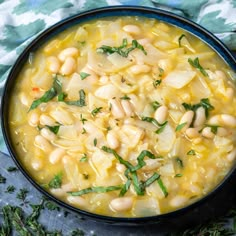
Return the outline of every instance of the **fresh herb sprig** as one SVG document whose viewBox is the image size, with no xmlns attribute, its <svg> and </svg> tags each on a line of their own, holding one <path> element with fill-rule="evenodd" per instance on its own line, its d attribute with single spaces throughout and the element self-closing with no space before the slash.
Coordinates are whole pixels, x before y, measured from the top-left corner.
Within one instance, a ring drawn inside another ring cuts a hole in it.
<svg viewBox="0 0 236 236">
<path fill-rule="evenodd" d="M 189 64 L 193 67 L 199 70 L 204 76 L 208 76 L 208 73 L 206 71 L 201 65 L 199 61 L 199 58 L 198 57 L 193 60 L 190 58 L 188 60 Z"/>
<path fill-rule="evenodd" d="M 127 49 L 128 43 L 128 42 L 126 38 L 122 40 L 122 45 L 118 47 L 113 47 L 105 45 L 100 46 L 102 47 L 97 48 L 97 52 L 100 53 L 108 54 L 109 55 L 115 53 L 116 53 L 123 57 L 128 57 L 128 54 L 135 49 L 140 49 L 146 56 L 147 54 L 147 53 L 141 44 L 139 44 L 137 40 L 132 40 L 132 46 L 128 48 Z"/>
</svg>

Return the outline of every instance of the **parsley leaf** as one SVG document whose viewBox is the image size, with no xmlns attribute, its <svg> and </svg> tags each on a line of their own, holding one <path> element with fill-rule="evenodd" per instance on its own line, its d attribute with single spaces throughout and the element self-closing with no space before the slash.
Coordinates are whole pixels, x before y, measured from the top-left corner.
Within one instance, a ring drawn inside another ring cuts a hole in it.
<svg viewBox="0 0 236 236">
<path fill-rule="evenodd" d="M 204 76 L 208 76 L 208 74 L 202 66 L 200 64 L 198 56 L 197 59 L 196 57 L 193 61 L 190 57 L 188 60 L 189 64 L 200 71 Z"/>
<path fill-rule="evenodd" d="M 97 113 L 101 112 L 102 108 L 103 107 L 97 107 L 99 108 L 95 108 L 94 111 L 93 109 L 91 113 L 93 117 L 95 117 Z"/>
<path fill-rule="evenodd" d="M 180 124 L 176 127 L 175 131 L 179 131 L 188 123 L 186 122 Z"/>
<path fill-rule="evenodd" d="M 56 174 L 53 179 L 49 182 L 48 187 L 51 188 L 56 189 L 61 187 L 62 183 L 62 173 L 58 173 L 60 174 Z"/>
<path fill-rule="evenodd" d="M 80 72 L 81 81 L 82 80 L 83 80 L 89 76 L 91 75 L 85 72 Z"/>
</svg>

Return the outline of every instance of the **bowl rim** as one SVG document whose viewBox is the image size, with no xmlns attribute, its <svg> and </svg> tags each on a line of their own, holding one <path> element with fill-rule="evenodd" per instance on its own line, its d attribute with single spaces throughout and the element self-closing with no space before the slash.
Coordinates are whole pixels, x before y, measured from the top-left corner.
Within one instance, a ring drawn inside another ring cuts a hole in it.
<svg viewBox="0 0 236 236">
<path fill-rule="evenodd" d="M 17 76 L 21 70 L 21 66 L 25 64 L 31 52 L 37 50 L 41 45 L 66 29 L 66 26 L 72 26 L 96 19 L 98 13 L 98 18 L 134 15 L 157 19 L 179 27 L 193 34 L 209 46 L 234 70 L 236 70 L 236 60 L 228 48 L 214 35 L 205 28 L 190 20 L 165 10 L 150 7 L 127 5 L 123 5 L 121 6 L 112 6 L 97 8 L 82 12 L 64 19 L 53 25 L 47 28 L 32 40 L 19 56 L 10 71 L 5 84 L 1 101 L 1 124 L 4 140 L 11 157 L 21 172 L 32 185 L 41 193 L 46 196 L 51 200 L 55 202 L 60 206 L 94 220 L 110 223 L 146 223 L 157 222 L 169 218 L 175 218 L 201 205 L 217 194 L 222 187 L 229 181 L 232 175 L 236 173 L 236 166 L 234 165 L 230 171 L 218 185 L 206 195 L 194 202 L 188 205 L 170 212 L 158 215 L 141 217 L 115 217 L 93 213 L 73 206 L 57 198 L 48 192 L 36 182 L 28 171 L 17 157 L 17 154 L 11 141 L 8 123 L 9 102 L 8 95 L 12 87 L 12 82 Z M 208 43 L 214 43 L 211 45 Z"/>
</svg>

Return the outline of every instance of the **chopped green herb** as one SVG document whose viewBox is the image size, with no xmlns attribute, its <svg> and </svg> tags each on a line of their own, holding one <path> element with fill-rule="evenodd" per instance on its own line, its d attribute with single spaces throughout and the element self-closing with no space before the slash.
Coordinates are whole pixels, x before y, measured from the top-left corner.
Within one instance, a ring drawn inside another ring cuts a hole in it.
<svg viewBox="0 0 236 236">
<path fill-rule="evenodd" d="M 214 106 L 211 105 L 209 100 L 208 98 L 204 98 L 199 101 L 201 102 L 193 105 L 185 103 L 182 103 L 182 104 L 186 111 L 187 110 L 191 110 L 195 112 L 199 107 L 203 107 L 205 110 L 205 114 L 207 118 L 209 115 L 209 111 L 210 111 L 214 110 Z"/>
<path fill-rule="evenodd" d="M 181 168 L 185 167 L 184 166 L 183 161 L 178 157 L 177 156 L 176 161 Z"/>
<path fill-rule="evenodd" d="M 30 111 L 36 108 L 42 103 L 46 103 L 54 98 L 54 97 L 62 92 L 62 85 L 60 81 L 60 80 L 57 79 L 57 76 L 55 76 L 54 81 L 52 86 L 49 90 L 44 93 L 44 94 L 41 98 L 34 100 L 30 107 L 29 111 Z"/>
<path fill-rule="evenodd" d="M 155 112 L 161 105 L 159 102 L 155 101 L 151 103 L 151 105 Z"/>
<path fill-rule="evenodd" d="M 95 137 L 94 141 L 94 145 L 96 148 L 97 144 L 97 139 Z"/>
<path fill-rule="evenodd" d="M 158 134 L 162 133 L 164 129 L 168 122 L 169 121 L 165 121 L 160 128 L 155 131 L 156 134 Z"/>
<path fill-rule="evenodd" d="M 7 171 L 10 172 L 18 171 L 18 168 L 13 166 L 11 166 L 7 168 Z"/>
<path fill-rule="evenodd" d="M 81 45 L 79 46 L 84 46 L 86 43 L 86 41 L 79 41 L 77 42 Z"/>
<path fill-rule="evenodd" d="M 14 192 L 15 191 L 15 187 L 13 185 L 9 185 L 5 191 L 5 193 L 10 193 L 10 194 Z"/>
<path fill-rule="evenodd" d="M 180 47 L 182 47 L 181 42 L 182 38 L 185 38 L 183 37 L 187 38 L 186 37 L 185 34 L 182 34 L 178 39 L 179 48 Z"/>
<path fill-rule="evenodd" d="M 141 44 L 139 44 L 137 40 L 132 40 L 132 46 L 128 48 L 126 48 L 128 44 L 127 39 L 123 39 L 122 45 L 118 47 L 113 47 L 105 45 L 100 46 L 102 47 L 97 48 L 97 52 L 99 53 L 112 54 L 116 52 L 117 53 L 123 57 L 128 57 L 128 54 L 135 49 L 140 49 L 146 56 L 147 54 L 147 53 Z"/>
<path fill-rule="evenodd" d="M 102 108 L 103 107 L 97 107 L 99 108 L 95 108 L 94 111 L 93 109 L 91 113 L 93 117 L 95 117 L 97 113 L 101 112 Z"/>
<path fill-rule="evenodd" d="M 96 187 L 91 187 L 75 192 L 66 192 L 72 196 L 79 196 L 90 193 L 104 193 L 112 191 L 119 190 L 123 187 L 121 186 L 111 186 L 105 187 L 100 186 Z"/>
<path fill-rule="evenodd" d="M 154 80 L 153 83 L 154 88 L 155 88 L 161 84 L 162 80 Z"/>
<path fill-rule="evenodd" d="M 195 150 L 191 149 L 191 150 L 187 152 L 187 155 L 196 155 L 196 154 Z"/>
<path fill-rule="evenodd" d="M 208 76 L 208 74 L 202 66 L 200 64 L 198 56 L 197 59 L 196 57 L 193 61 L 190 57 L 188 60 L 189 64 L 200 71 L 204 76 Z"/>
<path fill-rule="evenodd" d="M 159 67 L 158 70 L 159 68 L 159 77 L 163 77 L 164 73 L 164 69 L 163 69 Z"/>
<path fill-rule="evenodd" d="M 85 134 L 87 132 L 85 128 L 83 128 L 82 134 Z"/>
<path fill-rule="evenodd" d="M 130 100 L 131 98 L 126 95 L 122 96 L 124 97 L 120 97 L 121 100 Z"/>
<path fill-rule="evenodd" d="M 206 124 L 205 126 L 208 127 L 210 127 L 211 131 L 213 134 L 217 134 L 218 128 L 221 126 L 213 125 Z"/>
<path fill-rule="evenodd" d="M 85 180 L 89 179 L 89 175 L 87 174 L 83 174 L 84 179 L 87 179 Z"/>
<path fill-rule="evenodd" d="M 176 177 L 180 177 L 184 176 L 180 173 L 179 173 L 174 176 Z"/>
<path fill-rule="evenodd" d="M 183 122 L 185 123 L 180 124 L 176 127 L 175 131 L 180 131 L 187 123 L 188 122 Z"/>
<path fill-rule="evenodd" d="M 83 119 L 82 114 L 80 114 L 80 120 L 82 123 L 82 124 L 86 123 L 84 122 L 88 120 L 84 118 Z"/>
<path fill-rule="evenodd" d="M 125 194 L 129 189 L 131 184 L 131 180 L 129 177 L 128 179 L 121 189 L 119 196 L 121 197 L 125 195 Z"/>
<path fill-rule="evenodd" d="M 91 75 L 89 74 L 84 72 L 80 72 L 81 81 L 82 80 L 83 80 L 89 76 Z"/>
<path fill-rule="evenodd" d="M 106 128 L 108 132 L 109 131 L 113 129 L 109 126 Z"/>
<path fill-rule="evenodd" d="M 141 117 L 141 120 L 144 121 L 151 123 L 159 128 L 159 127 L 167 125 L 166 124 L 166 122 L 165 122 L 161 124 L 155 119 L 151 117 Z"/>
<path fill-rule="evenodd" d="M 82 89 L 79 91 L 80 99 L 76 101 L 63 101 L 68 105 L 72 105 L 80 107 L 86 106 L 85 97 L 85 93 L 83 89 Z"/>
<path fill-rule="evenodd" d="M 149 186 L 154 182 L 160 178 L 160 175 L 155 172 L 153 175 L 144 182 L 142 184 L 144 189 L 145 188 Z"/>
<path fill-rule="evenodd" d="M 82 159 L 81 157 L 80 162 L 86 162 L 88 159 L 87 154 L 84 153 Z"/>
<path fill-rule="evenodd" d="M 6 178 L 4 177 L 0 174 L 0 184 L 5 184 L 6 182 Z"/>
<path fill-rule="evenodd" d="M 163 193 L 166 198 L 168 196 L 168 192 L 166 187 L 163 182 L 161 178 L 159 178 L 158 177 L 157 182 Z"/>
<path fill-rule="evenodd" d="M 63 92 L 62 92 L 57 96 L 59 97 L 57 97 L 59 102 L 64 102 L 66 97 L 67 97 L 67 94 Z"/>
<path fill-rule="evenodd" d="M 48 187 L 51 188 L 56 189 L 61 187 L 62 183 L 62 173 L 58 173 L 60 174 L 55 175 L 53 179 L 49 182 Z"/>
<path fill-rule="evenodd" d="M 60 128 L 60 125 L 56 125 L 58 126 L 46 126 L 49 130 L 55 134 L 57 134 Z"/>
</svg>

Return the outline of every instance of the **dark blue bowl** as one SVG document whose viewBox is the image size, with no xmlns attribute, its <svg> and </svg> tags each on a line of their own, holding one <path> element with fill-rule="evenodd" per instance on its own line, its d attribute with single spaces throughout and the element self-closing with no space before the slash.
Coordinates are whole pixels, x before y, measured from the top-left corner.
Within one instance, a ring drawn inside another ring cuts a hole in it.
<svg viewBox="0 0 236 236">
<path fill-rule="evenodd" d="M 28 180 L 42 193 L 61 206 L 74 212 L 79 213 L 85 217 L 98 221 L 106 223 L 110 223 L 118 225 L 135 225 L 135 226 L 154 223 L 159 230 L 168 230 L 174 228 L 181 228 L 181 226 L 190 226 L 193 224 L 200 223 L 215 216 L 220 215 L 232 206 L 232 202 L 235 202 L 235 192 L 234 187 L 236 180 L 236 168 L 234 167 L 221 183 L 210 193 L 205 197 L 194 203 L 188 206 L 170 213 L 155 216 L 134 218 L 117 218 L 95 214 L 81 210 L 59 200 L 47 192 L 33 180 L 30 174 L 24 166 L 20 162 L 10 137 L 8 120 L 9 114 L 9 101 L 8 97 L 11 93 L 16 78 L 32 52 L 36 51 L 40 46 L 62 31 L 77 24 L 83 23 L 95 19 L 116 16 L 139 16 L 156 19 L 180 27 L 198 37 L 212 48 L 232 69 L 236 71 L 236 60 L 227 47 L 217 38 L 207 30 L 193 22 L 177 15 L 163 10 L 151 8 L 134 6 L 113 6 L 87 11 L 63 20 L 49 28 L 42 33 L 34 40 L 28 46 L 19 57 L 13 67 L 9 75 L 4 89 L 4 93 L 2 99 L 2 110 L 1 110 L 3 134 L 10 154 L 18 167 Z"/>
</svg>

